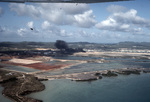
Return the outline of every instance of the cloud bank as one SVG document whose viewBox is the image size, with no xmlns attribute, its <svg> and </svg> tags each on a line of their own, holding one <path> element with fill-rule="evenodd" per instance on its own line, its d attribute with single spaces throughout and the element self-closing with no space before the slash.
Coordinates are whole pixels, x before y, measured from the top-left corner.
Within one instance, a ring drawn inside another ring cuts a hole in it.
<svg viewBox="0 0 150 102">
<path fill-rule="evenodd" d="M 17 13 L 17 15 L 22 16 L 29 16 L 35 18 L 42 18 L 47 21 L 56 25 L 74 25 L 85 28 L 89 28 L 96 24 L 96 20 L 95 22 L 95 17 L 92 10 L 90 10 L 88 5 L 86 4 L 77 4 L 79 5 L 73 4 L 62 4 L 56 3 L 58 4 L 52 3 L 45 4 L 43 3 L 34 5 L 18 4 L 14 4 L 14 3 L 9 5 L 11 11 L 13 11 Z"/>
<path fill-rule="evenodd" d="M 104 39 L 115 39 L 113 40 L 120 39 L 125 40 L 139 38 L 139 39 L 144 37 L 145 36 L 150 37 L 150 33 L 148 33 L 150 29 L 150 20 L 145 18 L 138 15 L 138 11 L 134 9 L 129 9 L 123 6 L 117 5 L 111 5 L 106 8 L 106 9 L 109 13 L 109 15 L 105 18 L 107 19 L 99 20 L 99 22 L 96 18 L 97 15 L 104 16 L 101 14 L 96 14 L 90 7 L 90 5 L 84 4 L 69 4 L 53 3 L 27 4 L 20 4 L 10 3 L 9 6 L 10 12 L 17 14 L 17 17 L 24 16 L 24 17 L 29 19 L 30 20 L 25 23 L 25 26 L 18 27 L 17 29 L 10 29 L 0 26 L 0 31 L 3 38 L 7 36 L 7 37 L 12 35 L 8 33 L 12 33 L 16 36 L 13 37 L 19 37 L 23 39 L 27 38 L 32 40 L 32 38 L 36 39 L 40 39 L 44 40 L 41 38 L 50 39 L 71 39 L 75 40 L 77 39 L 81 41 L 85 39 L 88 41 L 93 40 L 91 41 L 96 41 L 95 39 L 97 39 L 97 41 L 105 41 Z M 4 10 L 0 7 L 0 16 L 2 15 Z M 29 29 L 33 27 L 33 30 Z"/>
<path fill-rule="evenodd" d="M 141 33 L 142 35 L 142 29 L 150 29 L 150 20 L 148 20 L 137 15 L 137 10 L 133 9 L 127 10 L 127 8 L 120 6 L 116 5 L 112 5 L 110 6 L 106 9 L 112 13 L 108 18 L 107 16 L 107 19 L 100 22 L 101 23 L 96 24 L 96 27 L 101 30 L 107 30 L 119 32 L 127 32 L 132 34 L 136 34 L 137 32 L 137 34 Z"/>
</svg>

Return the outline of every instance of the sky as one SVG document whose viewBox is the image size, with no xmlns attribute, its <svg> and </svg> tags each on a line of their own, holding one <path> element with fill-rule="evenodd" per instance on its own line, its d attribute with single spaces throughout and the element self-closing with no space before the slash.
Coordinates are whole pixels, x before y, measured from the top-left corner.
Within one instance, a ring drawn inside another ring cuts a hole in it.
<svg viewBox="0 0 150 102">
<path fill-rule="evenodd" d="M 126 41 L 143 42 L 150 42 L 150 0 L 136 0 L 132 1 L 124 1 L 118 2 L 98 3 L 87 4 L 81 3 L 82 4 L 73 3 L 17 3 L 4 3 L 0 2 L 0 42 L 5 41 L 9 41 L 16 42 L 25 41 L 48 42 L 54 42 L 57 40 L 64 40 L 68 42 L 84 42 L 107 43 L 114 43 Z M 33 30 L 30 29 L 33 28 Z"/>
</svg>

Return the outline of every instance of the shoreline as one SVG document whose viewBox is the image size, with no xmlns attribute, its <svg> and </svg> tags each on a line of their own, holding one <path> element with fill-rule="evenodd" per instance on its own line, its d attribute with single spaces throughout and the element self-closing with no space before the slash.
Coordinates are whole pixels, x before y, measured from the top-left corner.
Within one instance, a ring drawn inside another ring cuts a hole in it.
<svg viewBox="0 0 150 102">
<path fill-rule="evenodd" d="M 141 59 L 139 58 L 144 59 L 150 59 L 150 53 L 141 53 L 127 52 L 83 52 L 85 53 L 81 52 L 77 52 L 79 53 L 75 53 L 71 56 L 76 56 L 80 57 L 78 56 L 83 57 L 112 57 L 117 58 L 115 57 L 127 58 L 128 57 L 130 58 Z"/>
<path fill-rule="evenodd" d="M 38 64 L 35 62 L 41 61 L 39 62 L 44 64 L 47 61 L 56 61 L 57 63 L 50 64 L 56 66 L 60 64 L 65 65 L 58 68 L 48 68 L 51 70 L 44 70 L 44 68 L 39 70 L 40 71 L 28 72 L 22 72 L 15 70 L 8 69 L 4 69 L 6 66 L 0 66 L 0 83 L 4 88 L 3 92 L 2 92 L 4 96 L 14 101 L 19 102 L 25 102 L 29 101 L 34 102 L 42 102 L 42 100 L 32 99 L 34 98 L 26 97 L 25 95 L 32 93 L 41 91 L 45 89 L 45 85 L 40 82 L 41 81 L 51 80 L 60 79 L 69 79 L 72 81 L 82 82 L 83 81 L 92 81 L 96 80 L 101 79 L 104 77 L 116 77 L 120 75 L 128 75 L 133 74 L 140 75 L 140 73 L 150 73 L 150 68 L 126 68 L 114 69 L 106 70 L 94 71 L 78 73 L 65 74 L 57 75 L 43 75 L 40 73 L 49 72 L 53 70 L 58 70 L 62 69 L 69 68 L 72 66 L 74 66 L 85 63 L 105 63 L 109 62 L 111 61 L 102 59 L 78 60 L 73 60 L 55 59 L 50 57 L 45 57 L 43 56 L 39 57 L 31 58 L 12 60 L 12 61 L 17 64 L 14 66 L 21 66 L 22 65 L 28 68 L 33 68 L 28 66 L 29 65 L 33 64 Z M 141 54 L 133 54 L 132 52 L 132 55 L 123 53 L 121 54 L 116 53 L 114 54 L 113 52 L 108 54 L 108 52 L 105 53 L 105 52 L 102 53 L 100 52 L 96 54 L 92 52 L 89 52 L 84 54 L 80 53 L 76 53 L 76 54 L 72 56 L 95 57 L 119 57 L 126 58 L 124 57 L 135 58 L 144 58 L 148 59 L 150 58 L 150 54 L 145 54 L 147 53 Z M 19 65 L 17 60 L 24 61 L 28 61 L 26 62 L 21 62 L 21 64 Z M 70 61 L 69 64 L 66 62 Z M 7 63 L 2 63 L 5 64 L 7 65 Z M 36 67 L 38 65 L 34 66 Z M 70 62 L 73 61 L 75 62 Z"/>
<path fill-rule="evenodd" d="M 150 73 L 150 68 L 122 68 L 118 69 L 113 69 L 107 70 L 93 71 L 89 72 L 75 73 L 68 74 L 56 75 L 36 75 L 36 74 L 34 75 L 40 79 L 50 80 L 61 79 L 71 79 L 73 81 L 90 81 L 95 80 L 102 79 L 102 77 L 112 77 L 122 75 L 126 75 L 135 74 L 140 75 L 140 73 Z"/>
<path fill-rule="evenodd" d="M 42 102 L 42 100 L 32 99 L 34 98 L 26 97 L 25 95 L 32 93 L 41 91 L 45 89 L 45 85 L 40 82 L 41 81 L 51 80 L 60 79 L 69 79 L 72 81 L 80 82 L 85 81 L 92 81 L 96 80 L 101 79 L 104 77 L 116 77 L 120 75 L 128 75 L 133 74 L 140 75 L 140 73 L 150 73 L 150 68 L 123 68 L 119 69 L 116 69 L 104 70 L 88 72 L 76 73 L 69 74 L 57 75 L 46 76 L 44 75 L 28 74 L 19 72 L 10 71 L 2 69 L 0 69 L 0 83 L 4 89 L 2 93 L 4 96 L 16 102 L 22 102 L 23 99 L 23 102 L 31 101 L 32 102 Z M 26 87 L 29 86 L 31 86 L 27 88 L 23 88 Z M 19 84 L 14 84 L 17 82 Z M 13 88 L 12 86 L 13 83 Z M 13 90 L 15 89 L 16 91 Z M 26 84 L 27 83 L 29 84 Z"/>
<path fill-rule="evenodd" d="M 39 81 L 40 80 L 35 77 L 35 76 L 22 73 L 15 72 L 11 71 L 7 71 L 2 69 L 0 69 L 0 83 L 2 87 L 4 87 L 3 91 L 2 92 L 3 95 L 8 98 L 12 100 L 12 101 L 19 102 L 42 102 L 42 100 L 39 100 L 35 99 L 25 96 L 26 95 L 32 93 L 41 91 L 45 89 L 45 85 Z"/>
</svg>

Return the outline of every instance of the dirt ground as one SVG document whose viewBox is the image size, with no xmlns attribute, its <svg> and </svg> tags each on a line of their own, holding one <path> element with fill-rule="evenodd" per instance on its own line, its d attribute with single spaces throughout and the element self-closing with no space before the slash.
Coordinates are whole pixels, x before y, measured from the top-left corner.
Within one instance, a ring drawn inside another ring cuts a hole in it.
<svg viewBox="0 0 150 102">
<path fill-rule="evenodd" d="M 62 63 L 56 63 L 50 64 L 52 63 L 47 63 L 40 61 L 35 60 L 21 59 L 14 58 L 8 61 L 6 61 L 0 62 L 7 65 L 9 65 L 22 66 L 35 69 L 42 70 L 51 70 L 63 68 L 68 66 L 72 65 L 72 63 L 68 63 L 70 64 L 64 62 Z M 1 69 L 3 66 L 0 66 Z"/>
</svg>

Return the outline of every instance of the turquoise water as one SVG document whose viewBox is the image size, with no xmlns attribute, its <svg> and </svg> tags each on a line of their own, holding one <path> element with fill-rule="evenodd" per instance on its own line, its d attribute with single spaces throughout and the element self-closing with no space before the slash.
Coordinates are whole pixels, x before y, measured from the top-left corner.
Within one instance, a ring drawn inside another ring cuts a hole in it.
<svg viewBox="0 0 150 102">
<path fill-rule="evenodd" d="M 103 78 L 103 79 L 91 82 L 77 82 L 65 79 L 63 80 L 54 80 L 42 82 L 46 85 L 46 90 L 36 93 L 29 95 L 31 97 L 43 100 L 45 102 L 150 102 L 150 74 L 143 74 L 139 75 L 135 75 L 123 76 L 107 78 Z"/>
</svg>

